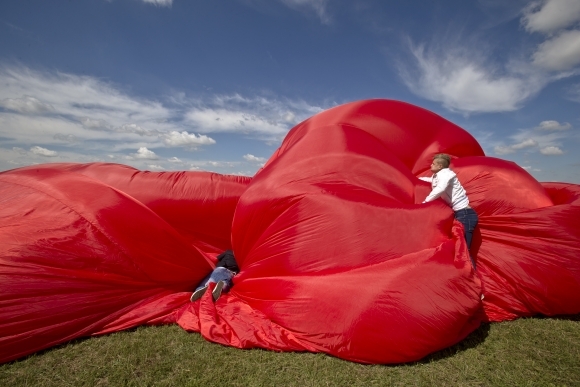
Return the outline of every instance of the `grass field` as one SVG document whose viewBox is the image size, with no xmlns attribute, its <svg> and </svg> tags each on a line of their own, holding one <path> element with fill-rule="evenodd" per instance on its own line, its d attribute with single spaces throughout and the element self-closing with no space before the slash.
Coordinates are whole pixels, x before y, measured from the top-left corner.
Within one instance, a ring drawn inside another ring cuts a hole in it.
<svg viewBox="0 0 580 387">
<path fill-rule="evenodd" d="M 11 363 L 0 365 L 0 386 L 246 386 L 580 386 L 580 314 L 563 319 L 534 318 L 484 325 L 458 345 L 433 354 L 419 362 L 393 366 L 356 364 L 321 354 L 299 353 L 279 353 L 262 350 L 240 350 L 207 342 L 199 334 L 187 333 L 177 326 L 142 327 L 101 337 L 78 340 Z"/>
</svg>

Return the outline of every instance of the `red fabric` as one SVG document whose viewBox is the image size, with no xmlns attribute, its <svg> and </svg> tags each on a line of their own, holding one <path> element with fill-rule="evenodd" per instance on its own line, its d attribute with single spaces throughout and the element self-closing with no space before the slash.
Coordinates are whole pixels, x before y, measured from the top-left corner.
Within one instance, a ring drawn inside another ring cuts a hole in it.
<svg viewBox="0 0 580 387">
<path fill-rule="evenodd" d="M 356 362 L 395 363 L 415 360 L 460 341 L 483 321 L 499 321 L 540 313 L 548 315 L 580 313 L 580 185 L 560 183 L 539 183 L 514 163 L 487 157 L 473 137 L 459 127 L 426 110 L 398 101 L 372 100 L 346 104 L 318 114 L 293 128 L 277 151 L 253 179 L 202 172 L 144 172 L 116 164 L 48 164 L 0 172 L 0 362 L 6 362 L 74 338 L 107 333 L 144 324 L 177 323 L 185 329 L 199 332 L 208 340 L 241 348 L 261 347 L 275 350 L 324 352 Z M 453 211 L 440 200 L 421 205 L 431 187 L 416 177 L 427 175 L 432 155 L 441 152 L 452 154 L 454 168 L 480 218 L 472 248 L 478 272 L 471 267 L 461 225 L 453 219 Z M 188 300 L 195 285 L 213 268 L 216 254 L 232 247 L 241 269 L 232 289 L 213 304 L 210 291 L 193 304 Z"/>
</svg>

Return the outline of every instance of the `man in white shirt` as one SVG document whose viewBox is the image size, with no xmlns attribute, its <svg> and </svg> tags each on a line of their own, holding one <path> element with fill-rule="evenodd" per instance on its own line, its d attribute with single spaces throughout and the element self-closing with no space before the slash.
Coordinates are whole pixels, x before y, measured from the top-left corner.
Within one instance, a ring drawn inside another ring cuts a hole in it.
<svg viewBox="0 0 580 387">
<path fill-rule="evenodd" d="M 459 181 L 456 175 L 449 167 L 451 159 L 449 155 L 445 154 L 438 154 L 434 156 L 431 166 L 432 177 L 421 177 L 420 179 L 424 181 L 431 182 L 432 190 L 423 203 L 429 202 L 435 200 L 440 197 L 453 208 L 455 218 L 464 226 L 464 234 L 468 249 L 470 250 L 473 232 L 478 222 L 478 215 L 469 205 L 469 200 L 465 190 Z M 472 264 L 475 270 L 475 261 L 469 253 Z"/>
</svg>

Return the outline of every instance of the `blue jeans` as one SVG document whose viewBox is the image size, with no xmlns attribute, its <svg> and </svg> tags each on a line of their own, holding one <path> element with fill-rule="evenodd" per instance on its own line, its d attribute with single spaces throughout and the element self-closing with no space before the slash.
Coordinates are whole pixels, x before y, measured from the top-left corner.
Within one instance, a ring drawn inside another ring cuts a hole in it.
<svg viewBox="0 0 580 387">
<path fill-rule="evenodd" d="M 235 273 L 229 270 L 224 267 L 216 267 L 211 273 L 202 280 L 196 289 L 196 291 L 209 285 L 209 283 L 216 283 L 223 280 L 225 284 L 222 291 L 227 291 L 232 285 L 232 278 L 234 277 Z"/>
<path fill-rule="evenodd" d="M 471 208 L 466 208 L 456 211 L 455 212 L 455 218 L 463 225 L 464 229 L 464 236 L 467 243 L 468 250 L 470 249 L 474 230 L 477 225 L 478 221 L 478 216 L 476 212 Z M 470 252 L 469 254 L 472 264 L 475 270 L 475 262 Z"/>
</svg>

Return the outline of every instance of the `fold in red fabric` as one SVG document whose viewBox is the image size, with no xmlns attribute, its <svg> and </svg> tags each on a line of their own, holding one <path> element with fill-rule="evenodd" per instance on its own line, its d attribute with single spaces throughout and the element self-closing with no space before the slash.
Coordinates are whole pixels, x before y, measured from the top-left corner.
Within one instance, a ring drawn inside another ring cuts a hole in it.
<svg viewBox="0 0 580 387">
<path fill-rule="evenodd" d="M 104 334 L 145 324 L 178 324 L 186 330 L 199 332 L 209 341 L 241 348 L 259 347 L 279 351 L 324 352 L 341 358 L 364 363 L 397 363 L 413 361 L 460 341 L 485 321 L 500 321 L 538 314 L 551 315 L 580 313 L 580 185 L 561 183 L 540 183 L 514 163 L 485 156 L 477 141 L 466 131 L 427 110 L 399 101 L 373 100 L 349 103 L 323 112 L 293 127 L 277 151 L 253 178 L 202 172 L 147 172 L 116 164 L 43 164 L 0 173 L 0 362 L 7 362 L 78 337 Z M 454 169 L 480 219 L 471 251 L 477 263 L 477 272 L 471 266 L 461 224 L 454 220 L 453 211 L 441 201 L 422 204 L 431 187 L 417 178 L 428 175 L 433 154 L 450 153 Z M 214 303 L 209 292 L 193 303 L 188 300 L 197 283 L 214 268 L 216 254 L 232 248 L 241 269 L 232 288 Z"/>
</svg>

